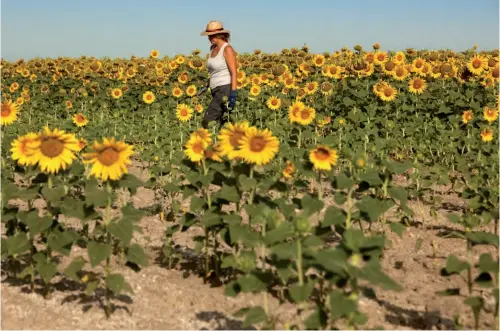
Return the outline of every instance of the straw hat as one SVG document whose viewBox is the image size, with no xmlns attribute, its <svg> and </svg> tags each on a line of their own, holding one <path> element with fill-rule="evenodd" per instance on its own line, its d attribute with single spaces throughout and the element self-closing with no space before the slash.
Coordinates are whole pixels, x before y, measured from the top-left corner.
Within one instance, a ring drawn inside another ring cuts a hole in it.
<svg viewBox="0 0 500 331">
<path fill-rule="evenodd" d="M 230 31 L 224 29 L 222 23 L 218 21 L 209 21 L 207 25 L 205 31 L 201 32 L 200 36 L 207 36 L 216 34 L 221 33 L 230 33 Z"/>
</svg>

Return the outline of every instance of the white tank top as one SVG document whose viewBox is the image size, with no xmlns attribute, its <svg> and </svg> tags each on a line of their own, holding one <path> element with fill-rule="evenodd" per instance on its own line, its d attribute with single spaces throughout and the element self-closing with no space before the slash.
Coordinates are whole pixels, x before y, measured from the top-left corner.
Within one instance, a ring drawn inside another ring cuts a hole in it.
<svg viewBox="0 0 500 331">
<path fill-rule="evenodd" d="M 209 56 L 207 63 L 207 68 L 210 74 L 210 88 L 213 89 L 219 86 L 231 84 L 231 77 L 224 55 L 224 50 L 228 43 L 224 43 L 224 44 L 220 49 L 217 55 L 214 57 Z"/>
</svg>

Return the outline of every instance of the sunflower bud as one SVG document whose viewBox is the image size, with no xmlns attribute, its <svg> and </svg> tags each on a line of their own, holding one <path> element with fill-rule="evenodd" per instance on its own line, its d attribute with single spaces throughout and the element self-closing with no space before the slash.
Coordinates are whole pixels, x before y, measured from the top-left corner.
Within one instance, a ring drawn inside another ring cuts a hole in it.
<svg viewBox="0 0 500 331">
<path fill-rule="evenodd" d="M 246 273 L 250 272 L 255 269 L 256 265 L 255 264 L 255 260 L 248 255 L 242 255 L 242 256 L 236 258 L 236 264 L 237 268 Z"/>
<path fill-rule="evenodd" d="M 300 217 L 295 220 L 295 225 L 296 231 L 300 234 L 305 234 L 311 231 L 311 225 L 308 219 L 304 217 Z"/>
<path fill-rule="evenodd" d="M 373 49 L 376 50 L 380 49 L 380 43 L 376 42 L 378 43 L 376 43 L 373 45 Z"/>
<path fill-rule="evenodd" d="M 363 49 L 361 45 L 358 44 L 354 46 L 354 49 L 359 52 L 361 52 Z"/>
<path fill-rule="evenodd" d="M 361 255 L 359 254 L 353 254 L 349 259 L 349 261 L 348 261 L 351 265 L 355 267 L 359 267 L 361 263 L 362 259 L 363 260 Z"/>
</svg>

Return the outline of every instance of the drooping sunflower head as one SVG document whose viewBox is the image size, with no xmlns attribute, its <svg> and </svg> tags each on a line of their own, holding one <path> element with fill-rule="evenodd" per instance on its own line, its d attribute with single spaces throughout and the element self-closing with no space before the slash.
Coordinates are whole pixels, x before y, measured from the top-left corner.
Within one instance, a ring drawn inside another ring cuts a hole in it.
<svg viewBox="0 0 500 331">
<path fill-rule="evenodd" d="M 287 178 L 292 178 L 292 176 L 295 172 L 296 168 L 294 164 L 289 160 L 288 161 L 287 159 L 285 168 L 282 173 L 283 177 Z"/>
<path fill-rule="evenodd" d="M 90 175 L 95 177 L 104 181 L 111 180 L 119 180 L 124 174 L 128 173 L 127 165 L 131 164 L 130 157 L 134 154 L 132 146 L 122 141 L 116 141 L 114 137 L 110 138 L 104 137 L 102 143 L 95 141 L 91 147 L 92 151 L 83 155 L 84 163 L 92 164 Z"/>
<path fill-rule="evenodd" d="M 279 151 L 279 142 L 277 138 L 273 136 L 270 130 L 268 129 L 261 130 L 255 127 L 251 127 L 246 130 L 245 135 L 241 138 L 239 146 L 240 150 L 239 156 L 247 163 L 259 165 L 264 165 L 269 163 Z"/>
<path fill-rule="evenodd" d="M 331 149 L 327 146 L 323 145 L 320 145 L 315 148 L 309 153 L 309 159 L 312 164 L 316 170 L 323 170 L 330 171 L 337 163 L 338 156 L 336 150 Z"/>
<path fill-rule="evenodd" d="M 42 172 L 57 173 L 62 169 L 66 169 L 76 157 L 74 153 L 79 150 L 78 141 L 74 135 L 55 128 L 52 132 L 48 127 L 45 127 L 43 132 L 39 134 L 37 139 L 26 144 L 26 154 L 33 160 L 33 164 L 37 162 Z"/>
<path fill-rule="evenodd" d="M 9 125 L 15 122 L 18 118 L 19 106 L 18 104 L 11 101 L 12 100 L 8 100 L 1 103 L 1 125 L 4 126 Z"/>
<path fill-rule="evenodd" d="M 228 123 L 221 130 L 217 138 L 220 144 L 221 149 L 221 153 L 223 156 L 227 156 L 229 160 L 231 160 L 237 157 L 237 153 L 239 148 L 240 142 L 249 127 L 249 123 L 246 121 L 234 124 Z"/>
<path fill-rule="evenodd" d="M 82 127 L 88 124 L 88 120 L 84 115 L 79 113 L 80 114 L 75 114 L 73 117 L 73 123 L 79 127 Z"/>
<path fill-rule="evenodd" d="M 323 82 L 320 87 L 321 93 L 326 96 L 331 95 L 333 92 L 333 85 L 331 83 L 327 82 Z"/>
<path fill-rule="evenodd" d="M 182 122 L 186 122 L 190 120 L 192 118 L 193 110 L 191 107 L 185 104 L 178 104 L 176 108 L 176 118 Z"/>
</svg>

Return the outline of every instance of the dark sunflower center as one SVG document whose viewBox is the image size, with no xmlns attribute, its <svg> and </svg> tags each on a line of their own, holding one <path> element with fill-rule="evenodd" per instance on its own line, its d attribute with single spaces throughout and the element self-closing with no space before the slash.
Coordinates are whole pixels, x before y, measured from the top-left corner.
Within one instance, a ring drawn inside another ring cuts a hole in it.
<svg viewBox="0 0 500 331">
<path fill-rule="evenodd" d="M 301 111 L 300 114 L 301 118 L 304 120 L 308 119 L 310 114 L 310 113 L 308 109 L 305 109 Z"/>
<path fill-rule="evenodd" d="M 146 97 L 147 100 L 151 100 L 152 99 L 152 95 L 150 94 L 149 93 Z"/>
<path fill-rule="evenodd" d="M 181 116 L 184 117 L 188 116 L 188 112 L 187 109 L 183 108 L 182 108 L 180 112 Z"/>
<path fill-rule="evenodd" d="M 383 61 L 385 59 L 385 55 L 383 54 L 379 54 L 378 53 L 377 58 L 379 61 Z"/>
<path fill-rule="evenodd" d="M 257 137 L 252 137 L 250 141 L 250 150 L 253 152 L 260 152 L 265 149 L 266 144 L 266 140 L 263 138 L 265 137 L 255 136 Z"/>
<path fill-rule="evenodd" d="M 109 147 L 99 153 L 98 157 L 97 157 L 100 163 L 106 166 L 110 166 L 114 164 L 118 161 L 119 157 L 119 152 L 114 149 L 115 148 Z"/>
<path fill-rule="evenodd" d="M 41 144 L 40 149 L 43 155 L 44 155 L 50 158 L 53 158 L 58 156 L 63 152 L 64 148 L 64 143 L 57 139 L 51 138 L 49 138 L 44 140 Z"/>
<path fill-rule="evenodd" d="M 422 81 L 418 79 L 416 79 L 413 83 L 413 87 L 416 89 L 420 89 L 422 86 Z"/>
<path fill-rule="evenodd" d="M 2 104 L 1 107 L 1 117 L 6 117 L 10 115 L 12 111 L 11 107 L 7 104 Z"/>
<path fill-rule="evenodd" d="M 199 154 L 203 154 L 204 152 L 203 146 L 203 142 L 199 141 L 201 142 L 198 142 L 194 144 L 193 143 L 192 149 L 194 153 Z"/>
<path fill-rule="evenodd" d="M 385 68 L 387 71 L 391 71 L 395 68 L 395 64 L 391 61 L 390 61 L 385 64 Z"/>
<path fill-rule="evenodd" d="M 388 97 L 392 96 L 392 90 L 389 88 L 385 88 L 383 92 L 386 97 Z"/>
<path fill-rule="evenodd" d="M 85 121 L 85 117 L 81 115 L 77 115 L 76 118 L 77 122 L 81 122 L 80 123 Z"/>
<path fill-rule="evenodd" d="M 492 77 L 498 79 L 499 77 L 499 67 L 497 66 L 492 72 Z"/>
<path fill-rule="evenodd" d="M 327 160 L 330 156 L 330 155 L 329 151 L 324 148 L 318 148 L 315 152 L 315 156 L 317 160 L 323 161 Z"/>
<path fill-rule="evenodd" d="M 476 59 L 474 61 L 473 59 L 472 66 L 473 68 L 477 69 L 481 67 L 482 66 L 482 62 L 480 60 Z"/>
<path fill-rule="evenodd" d="M 271 103 L 273 106 L 277 106 L 278 104 L 278 100 L 277 99 L 273 99 L 271 102 Z"/>
</svg>

